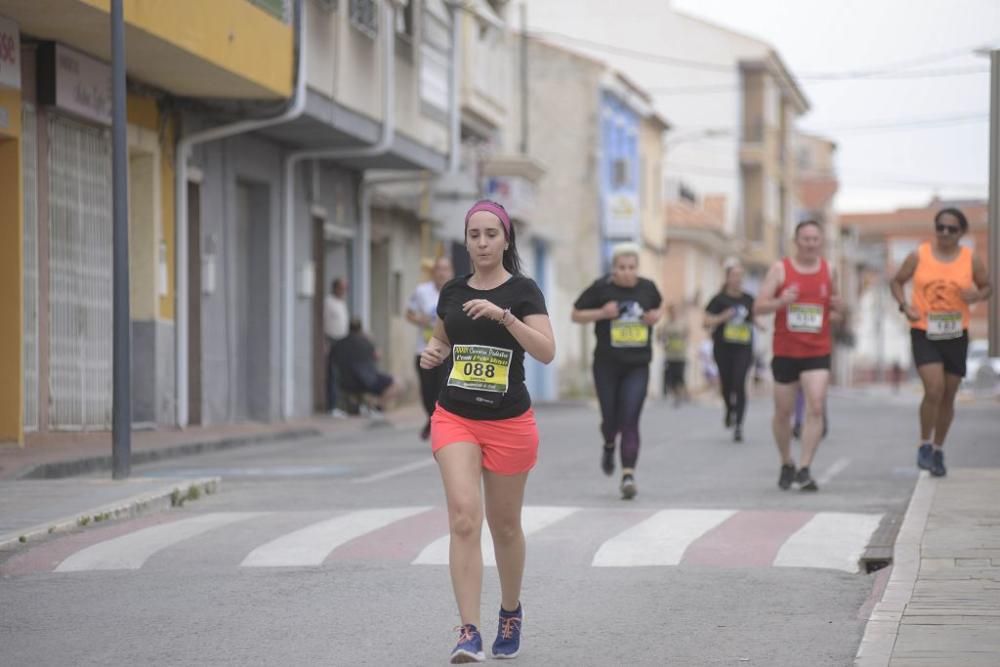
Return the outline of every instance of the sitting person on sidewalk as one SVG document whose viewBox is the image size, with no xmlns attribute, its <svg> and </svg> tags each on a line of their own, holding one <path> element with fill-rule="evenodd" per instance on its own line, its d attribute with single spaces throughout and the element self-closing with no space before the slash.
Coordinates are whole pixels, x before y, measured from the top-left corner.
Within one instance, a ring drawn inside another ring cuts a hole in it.
<svg viewBox="0 0 1000 667">
<path fill-rule="evenodd" d="M 375 405 L 371 412 L 372 418 L 381 418 L 388 401 L 399 393 L 402 387 L 391 375 L 379 372 L 376 365 L 377 355 L 374 345 L 368 336 L 362 332 L 361 320 L 351 319 L 349 327 L 348 335 L 339 341 L 334 351 L 341 389 L 348 393 L 360 394 L 373 396 Z"/>
</svg>

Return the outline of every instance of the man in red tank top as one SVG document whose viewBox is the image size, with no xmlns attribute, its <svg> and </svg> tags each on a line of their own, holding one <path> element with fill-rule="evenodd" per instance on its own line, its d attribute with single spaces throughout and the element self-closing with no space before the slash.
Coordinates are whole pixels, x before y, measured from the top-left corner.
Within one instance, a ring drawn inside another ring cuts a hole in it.
<svg viewBox="0 0 1000 667">
<path fill-rule="evenodd" d="M 843 315 L 843 302 L 837 293 L 831 270 L 822 256 L 823 231 L 818 222 L 807 220 L 798 224 L 795 230 L 795 255 L 772 265 L 764 280 L 754 305 L 754 312 L 761 315 L 775 312 L 772 370 L 775 383 L 774 392 L 775 408 L 772 427 L 781 460 L 778 486 L 785 491 L 794 483 L 803 491 L 816 491 L 819 487 L 811 476 L 810 468 L 822 435 L 824 409 L 829 381 L 832 344 L 830 321 L 839 321 Z M 796 395 L 800 387 L 805 398 L 806 412 L 801 438 L 800 466 L 797 471 L 790 449 L 791 429 L 790 421 L 794 410 Z"/>
</svg>

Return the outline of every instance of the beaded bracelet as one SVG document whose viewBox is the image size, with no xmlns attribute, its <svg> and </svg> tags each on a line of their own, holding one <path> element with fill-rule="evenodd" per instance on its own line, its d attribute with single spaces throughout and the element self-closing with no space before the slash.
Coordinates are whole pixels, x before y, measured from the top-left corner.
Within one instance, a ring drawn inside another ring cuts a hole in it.
<svg viewBox="0 0 1000 667">
<path fill-rule="evenodd" d="M 501 318 L 497 321 L 501 326 L 508 327 L 508 318 L 511 314 L 510 308 L 504 309 Z"/>
</svg>

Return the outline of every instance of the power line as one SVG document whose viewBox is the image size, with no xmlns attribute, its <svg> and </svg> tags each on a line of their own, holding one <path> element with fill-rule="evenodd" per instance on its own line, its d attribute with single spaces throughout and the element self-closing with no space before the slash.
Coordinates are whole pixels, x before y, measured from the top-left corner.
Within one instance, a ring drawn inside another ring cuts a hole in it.
<svg viewBox="0 0 1000 667">
<path fill-rule="evenodd" d="M 726 72 L 730 73 L 737 67 L 736 63 L 720 63 L 694 60 L 629 48 L 587 39 L 553 31 L 533 30 L 528 32 L 529 36 L 539 38 L 550 38 L 580 45 L 596 50 L 617 54 L 635 59 L 707 71 Z M 968 55 L 978 48 L 982 48 L 983 44 L 979 43 L 967 47 L 891 63 L 868 69 L 802 73 L 794 77 L 803 80 L 853 79 L 887 77 L 892 74 L 899 75 L 898 70 L 906 70 L 920 64 L 950 60 L 962 55 Z M 911 72 L 907 78 L 917 78 L 922 75 L 918 72 Z M 978 71 L 990 71 L 977 68 L 967 72 Z"/>
</svg>

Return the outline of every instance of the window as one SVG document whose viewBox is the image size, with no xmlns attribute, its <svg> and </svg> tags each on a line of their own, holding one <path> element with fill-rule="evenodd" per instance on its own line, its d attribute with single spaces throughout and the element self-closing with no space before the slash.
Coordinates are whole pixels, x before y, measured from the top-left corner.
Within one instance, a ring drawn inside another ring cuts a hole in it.
<svg viewBox="0 0 1000 667">
<path fill-rule="evenodd" d="M 395 13 L 395 31 L 398 37 L 402 37 L 412 42 L 414 34 L 413 1 L 411 0 L 403 9 L 398 9 Z"/>
<path fill-rule="evenodd" d="M 621 188 L 628 187 L 631 182 L 631 176 L 629 167 L 629 163 L 625 158 L 614 159 L 612 166 L 612 186 L 615 188 Z"/>
<path fill-rule="evenodd" d="M 376 38 L 378 31 L 378 6 L 376 0 L 350 0 L 349 13 L 350 24 L 363 33 L 372 38 Z"/>
</svg>

